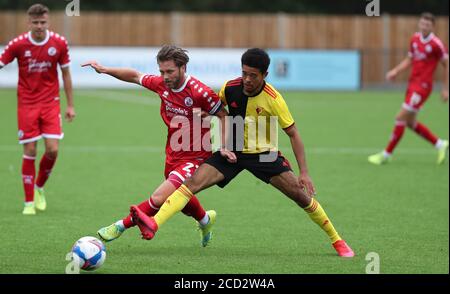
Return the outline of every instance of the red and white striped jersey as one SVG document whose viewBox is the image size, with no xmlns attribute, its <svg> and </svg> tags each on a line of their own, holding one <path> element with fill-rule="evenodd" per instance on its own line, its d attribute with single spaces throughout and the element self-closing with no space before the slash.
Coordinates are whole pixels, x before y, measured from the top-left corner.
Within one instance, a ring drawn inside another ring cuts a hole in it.
<svg viewBox="0 0 450 294">
<path fill-rule="evenodd" d="M 29 105 L 38 106 L 42 105 L 46 106 L 59 105 L 59 85 L 57 69 L 57 63 L 61 68 L 68 67 L 70 63 L 67 40 L 62 36 L 51 31 L 47 31 L 45 39 L 41 42 L 37 42 L 32 39 L 31 32 L 25 33 L 20 35 L 8 43 L 0 57 L 0 66 L 5 66 L 17 58 L 19 70 L 18 93 L 18 102 L 19 106 Z"/>
</svg>

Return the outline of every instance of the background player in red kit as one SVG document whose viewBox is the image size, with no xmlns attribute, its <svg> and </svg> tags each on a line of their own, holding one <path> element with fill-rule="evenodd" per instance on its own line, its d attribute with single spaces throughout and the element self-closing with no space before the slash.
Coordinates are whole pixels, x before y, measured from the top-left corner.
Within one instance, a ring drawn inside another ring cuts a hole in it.
<svg viewBox="0 0 450 294">
<path fill-rule="evenodd" d="M 41 4 L 35 4 L 28 9 L 28 23 L 30 31 L 17 37 L 8 44 L 0 57 L 0 69 L 17 58 L 19 70 L 18 95 L 18 130 L 19 143 L 24 145 L 22 169 L 22 176 L 25 193 L 25 205 L 23 215 L 35 215 L 37 210 L 46 210 L 46 203 L 43 188 L 51 172 L 56 160 L 58 152 L 58 140 L 63 138 L 57 65 L 61 68 L 67 102 L 67 108 L 65 112 L 65 118 L 70 122 L 75 116 L 71 77 L 69 69 L 70 62 L 67 42 L 64 37 L 48 30 L 49 24 L 49 9 Z M 40 162 L 38 177 L 35 182 L 35 160 L 37 152 L 37 142 L 40 138 L 44 138 L 45 144 L 45 152 Z"/>
<path fill-rule="evenodd" d="M 88 62 L 81 66 L 91 66 L 99 73 L 108 74 L 116 78 L 127 82 L 139 84 L 159 95 L 161 99 L 160 114 L 168 129 L 165 170 L 164 174 L 166 179 L 153 193 L 150 198 L 142 202 L 138 207 L 146 214 L 150 216 L 155 215 L 168 196 L 172 194 L 185 180 L 193 174 L 200 164 L 212 154 L 209 147 L 202 145 L 202 137 L 208 136 L 209 128 L 202 128 L 197 137 L 193 134 L 198 130 L 193 130 L 194 108 L 198 109 L 209 114 L 224 117 L 227 113 L 222 107 L 221 102 L 217 95 L 208 87 L 195 78 L 186 74 L 186 66 L 189 60 L 185 50 L 175 46 L 166 45 L 162 47 L 157 56 L 157 61 L 161 75 L 148 75 L 140 73 L 132 69 L 105 67 L 94 61 Z M 201 245 L 206 247 L 212 236 L 211 229 L 216 217 L 216 212 L 212 210 L 205 212 L 195 195 L 183 210 L 185 214 L 194 217 L 198 222 L 202 235 Z M 136 225 L 129 214 L 127 217 L 99 230 L 98 234 L 104 241 L 111 241 L 119 237 L 126 229 Z M 189 144 L 179 151 L 175 150 L 179 141 L 175 139 L 181 130 L 190 136 Z M 184 120 L 190 129 L 183 128 L 183 124 L 177 123 Z"/>
<path fill-rule="evenodd" d="M 433 15 L 429 13 L 423 13 L 420 18 L 419 23 L 419 31 L 412 36 L 409 49 L 408 56 L 397 66 L 386 74 L 386 78 L 391 81 L 401 72 L 412 66 L 408 87 L 406 93 L 406 98 L 401 109 L 396 118 L 396 123 L 390 141 L 384 151 L 368 157 L 369 162 L 378 165 L 389 162 L 392 154 L 396 146 L 402 138 L 405 128 L 408 127 L 426 140 L 433 144 L 438 151 L 438 156 L 437 163 L 440 164 L 444 162 L 449 143 L 447 140 L 440 139 L 435 135 L 423 124 L 419 122 L 416 118 L 419 111 L 428 98 L 432 91 L 433 81 L 433 74 L 439 62 L 445 67 L 444 79 L 442 88 L 441 97 L 443 102 L 447 102 L 449 97 L 449 65 L 448 52 L 439 38 L 433 34 L 433 30 L 435 19 Z"/>
</svg>

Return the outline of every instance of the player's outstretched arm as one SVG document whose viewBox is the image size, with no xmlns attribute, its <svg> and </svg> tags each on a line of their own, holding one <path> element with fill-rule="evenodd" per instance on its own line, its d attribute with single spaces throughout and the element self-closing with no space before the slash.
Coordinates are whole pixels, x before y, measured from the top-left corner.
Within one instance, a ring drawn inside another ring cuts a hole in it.
<svg viewBox="0 0 450 294">
<path fill-rule="evenodd" d="M 284 130 L 289 137 L 291 142 L 292 148 L 296 158 L 300 172 L 299 180 L 300 184 L 305 190 L 308 195 L 312 197 L 316 194 L 314 185 L 309 175 L 306 160 L 304 145 L 302 141 L 299 133 L 295 125 L 294 125 Z"/>
<path fill-rule="evenodd" d="M 138 84 L 140 84 L 140 79 L 143 75 L 143 74 L 133 69 L 126 68 L 122 68 L 106 67 L 102 65 L 95 61 L 89 61 L 84 63 L 80 66 L 84 67 L 89 66 L 93 68 L 97 73 L 110 75 L 120 80 L 127 82 Z"/>
<path fill-rule="evenodd" d="M 444 59 L 442 59 L 441 64 L 443 65 L 444 69 L 444 78 L 442 86 L 441 97 L 441 98 L 443 102 L 447 102 L 449 98 L 449 59 L 448 57 Z"/>
<path fill-rule="evenodd" d="M 404 60 L 391 70 L 386 74 L 386 80 L 390 81 L 394 80 L 397 75 L 407 69 L 408 69 L 411 64 L 411 57 L 407 56 Z"/>
</svg>

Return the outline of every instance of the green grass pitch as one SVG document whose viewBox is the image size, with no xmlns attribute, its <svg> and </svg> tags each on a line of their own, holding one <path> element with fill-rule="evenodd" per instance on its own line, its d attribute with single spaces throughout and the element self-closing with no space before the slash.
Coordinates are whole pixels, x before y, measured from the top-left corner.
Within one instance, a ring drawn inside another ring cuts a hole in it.
<svg viewBox="0 0 450 294">
<path fill-rule="evenodd" d="M 368 253 L 375 252 L 380 255 L 380 273 L 449 273 L 449 175 L 448 161 L 442 166 L 435 165 L 436 151 L 426 142 L 407 130 L 391 164 L 381 167 L 369 165 L 367 156 L 382 149 L 389 138 L 395 115 L 403 100 L 403 92 L 286 92 L 284 95 L 305 143 L 310 173 L 315 183 L 319 200 L 340 233 L 358 254 L 352 260 L 337 257 L 326 236 L 296 205 L 270 186 L 260 182 L 249 173 L 243 172 L 224 190 L 214 187 L 199 194 L 199 198 L 204 207 L 217 210 L 218 216 L 213 244 L 203 249 L 193 221 L 180 213 L 164 225 L 153 241 L 141 241 L 138 229 L 130 229 L 118 240 L 107 244 L 107 257 L 104 266 L 94 273 L 365 273 Z M 97 229 L 125 216 L 130 206 L 146 198 L 163 181 L 164 151 L 166 129 L 159 115 L 159 97 L 145 90 L 75 90 L 77 118 L 72 124 L 64 123 L 65 137 L 61 144 L 58 162 L 46 187 L 48 210 L 31 217 L 22 216 L 23 198 L 21 179 L 21 148 L 17 142 L 16 103 L 15 90 L 1 89 L 0 94 L 0 201 L 1 228 L 0 273 L 64 273 L 67 263 L 65 257 L 78 237 L 90 235 L 95 236 Z M 441 103 L 436 92 L 418 117 L 441 137 L 448 138 L 448 106 Z M 281 149 L 293 164 L 294 160 L 286 135 L 279 134 Z M 37 166 L 44 144 L 39 142 Z"/>
</svg>

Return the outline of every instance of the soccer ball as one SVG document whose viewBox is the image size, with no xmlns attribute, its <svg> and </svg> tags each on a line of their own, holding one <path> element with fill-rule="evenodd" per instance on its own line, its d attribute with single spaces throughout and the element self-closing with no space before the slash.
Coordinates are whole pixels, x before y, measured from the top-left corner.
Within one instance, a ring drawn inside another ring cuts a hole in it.
<svg viewBox="0 0 450 294">
<path fill-rule="evenodd" d="M 83 237 L 76 241 L 72 248 L 72 254 L 74 263 L 78 265 L 80 269 L 87 270 L 87 271 L 94 270 L 100 267 L 104 263 L 106 256 L 106 250 L 105 246 L 101 241 L 94 237 L 88 236 Z"/>
</svg>

